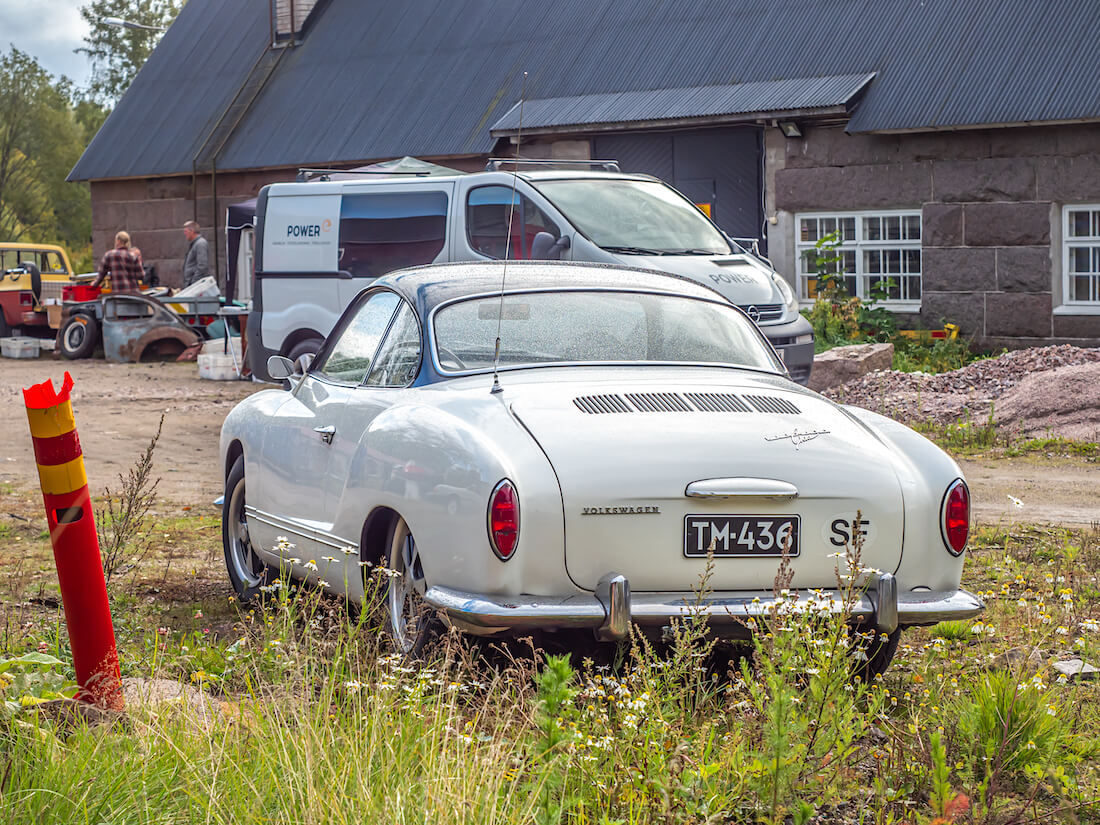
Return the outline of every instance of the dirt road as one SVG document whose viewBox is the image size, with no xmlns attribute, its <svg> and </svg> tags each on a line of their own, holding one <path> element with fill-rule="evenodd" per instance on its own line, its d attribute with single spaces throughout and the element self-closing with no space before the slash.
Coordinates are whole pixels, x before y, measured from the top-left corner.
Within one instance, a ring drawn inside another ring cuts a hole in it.
<svg viewBox="0 0 1100 825">
<path fill-rule="evenodd" d="M 192 506 L 209 503 L 221 494 L 222 481 L 217 459 L 221 421 L 239 400 L 265 386 L 248 382 L 218 382 L 198 379 L 196 363 L 111 364 L 101 360 L 63 361 L 41 358 L 34 360 L 0 359 L 0 478 L 0 482 L 36 483 L 36 470 L 21 389 L 50 378 L 58 387 L 67 369 L 74 379 L 73 407 L 93 494 L 101 493 L 104 487 L 118 488 L 118 475 L 127 471 L 146 448 L 163 412 L 165 426 L 155 454 L 154 473 L 160 476 L 159 497 L 166 502 Z"/>
<path fill-rule="evenodd" d="M 216 382 L 199 380 L 195 363 L 110 364 L 99 360 L 68 362 L 42 358 L 35 360 L 0 360 L 0 455 L 0 481 L 24 487 L 36 484 L 36 472 L 20 389 L 51 377 L 58 386 L 67 368 L 75 380 L 74 407 L 93 492 L 100 493 L 105 486 L 117 487 L 117 475 L 130 469 L 155 431 L 161 413 L 165 414 L 164 431 L 156 454 L 155 471 L 160 477 L 161 500 L 184 506 L 204 506 L 221 494 L 221 478 L 217 460 L 218 438 L 222 419 L 239 400 L 265 386 L 246 382 Z M 1088 525 L 1100 519 L 1100 463 L 1074 459 L 1029 456 L 1024 458 L 965 460 L 961 462 L 971 487 L 977 520 L 985 524 L 1016 521 L 1040 521 L 1069 525 Z M 1020 508 L 1009 499 L 1010 494 L 1023 503 Z"/>
</svg>

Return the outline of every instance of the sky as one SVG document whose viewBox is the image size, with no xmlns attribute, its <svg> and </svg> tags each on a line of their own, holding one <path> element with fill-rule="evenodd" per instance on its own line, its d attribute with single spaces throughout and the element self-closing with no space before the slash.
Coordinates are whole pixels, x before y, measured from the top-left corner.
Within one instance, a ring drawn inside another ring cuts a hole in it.
<svg viewBox="0 0 1100 825">
<path fill-rule="evenodd" d="M 41 66 L 53 75 L 66 75 L 79 86 L 87 85 L 90 73 L 90 64 L 87 56 L 74 53 L 74 49 L 83 45 L 82 39 L 88 28 L 79 15 L 79 8 L 85 0 L 0 0 L 0 52 L 6 53 L 12 45 L 36 58 Z"/>
</svg>

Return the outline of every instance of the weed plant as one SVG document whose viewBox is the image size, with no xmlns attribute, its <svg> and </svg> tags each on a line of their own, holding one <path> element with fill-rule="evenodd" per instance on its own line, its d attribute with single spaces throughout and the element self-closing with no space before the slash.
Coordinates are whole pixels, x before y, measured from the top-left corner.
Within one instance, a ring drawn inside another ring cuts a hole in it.
<svg viewBox="0 0 1100 825">
<path fill-rule="evenodd" d="M 261 604 L 242 608 L 222 591 L 198 601 L 164 602 L 160 572 L 112 587 L 123 672 L 128 685 L 185 684 L 181 698 L 156 705 L 131 700 L 124 719 L 96 718 L 70 713 L 71 657 L 56 609 L 26 605 L 22 589 L 4 603 L 6 631 L 0 657 L 0 821 L 47 823 L 360 823 L 628 823 L 998 823 L 1098 821 L 1100 710 L 1094 683 L 1060 678 L 1050 662 L 1073 655 L 1100 661 L 1100 534 L 1095 530 L 1015 527 L 975 529 L 964 586 L 981 593 L 989 607 L 979 620 L 906 631 L 888 674 L 869 683 L 852 675 L 870 642 L 825 606 L 836 598 L 854 608 L 868 576 L 854 547 L 838 560 L 838 584 L 826 592 L 795 591 L 781 569 L 773 604 L 744 627 L 753 639 L 734 651 L 715 644 L 702 610 L 691 611 L 660 640 L 637 636 L 614 665 L 543 654 L 536 638 L 529 644 L 479 646 L 449 632 L 419 661 L 389 654 L 374 610 L 349 613 L 338 599 L 284 582 Z M 22 569 L 9 571 L 12 588 L 34 587 Z M 386 573 L 369 578 L 375 598 Z"/>
</svg>

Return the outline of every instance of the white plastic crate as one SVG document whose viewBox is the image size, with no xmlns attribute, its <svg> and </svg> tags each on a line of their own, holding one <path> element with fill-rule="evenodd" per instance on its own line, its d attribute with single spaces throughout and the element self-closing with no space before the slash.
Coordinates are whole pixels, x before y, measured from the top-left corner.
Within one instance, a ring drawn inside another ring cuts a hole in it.
<svg viewBox="0 0 1100 825">
<path fill-rule="evenodd" d="M 199 378 L 213 380 L 235 380 L 239 377 L 232 355 L 219 353 L 200 353 L 197 358 Z"/>
<path fill-rule="evenodd" d="M 7 358 L 36 358 L 39 354 L 39 343 L 37 339 L 28 337 L 9 337 L 0 339 L 0 354 Z"/>
</svg>

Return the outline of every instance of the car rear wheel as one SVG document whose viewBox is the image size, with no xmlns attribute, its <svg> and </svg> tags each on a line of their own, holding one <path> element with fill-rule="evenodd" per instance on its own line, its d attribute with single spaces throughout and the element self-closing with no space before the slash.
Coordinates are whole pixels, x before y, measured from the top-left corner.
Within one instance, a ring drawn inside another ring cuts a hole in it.
<svg viewBox="0 0 1100 825">
<path fill-rule="evenodd" d="M 90 357 L 93 353 L 98 335 L 98 327 L 95 320 L 84 314 L 77 314 L 70 317 L 59 330 L 58 337 L 58 343 L 62 354 L 69 360 L 75 360 Z"/>
<path fill-rule="evenodd" d="M 862 654 L 867 658 L 858 661 L 853 669 L 853 676 L 858 678 L 867 683 L 873 681 L 875 677 L 884 674 L 894 658 L 902 632 L 900 628 L 893 631 L 884 641 L 879 633 L 874 640 L 867 642 Z"/>
<path fill-rule="evenodd" d="M 263 592 L 259 589 L 266 586 L 275 579 L 274 571 L 261 560 L 252 543 L 245 511 L 245 482 L 243 456 L 236 459 L 226 481 L 222 518 L 223 547 L 230 581 L 239 600 L 247 603 Z"/>
<path fill-rule="evenodd" d="M 386 632 L 397 652 L 407 656 L 418 656 L 439 627 L 439 621 L 422 598 L 427 590 L 423 567 L 416 542 L 406 522 L 398 516 L 391 529 L 386 562 L 388 568 L 385 595 Z"/>
</svg>

